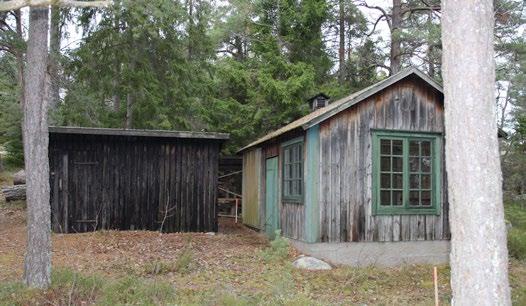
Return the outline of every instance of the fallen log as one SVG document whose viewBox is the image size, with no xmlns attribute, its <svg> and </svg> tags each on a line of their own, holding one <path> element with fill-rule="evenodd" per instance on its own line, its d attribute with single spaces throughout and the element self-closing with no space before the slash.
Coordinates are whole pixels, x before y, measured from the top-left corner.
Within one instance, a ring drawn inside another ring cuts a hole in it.
<svg viewBox="0 0 526 306">
<path fill-rule="evenodd" d="M 26 198 L 26 185 L 16 185 L 14 186 L 10 186 L 2 188 L 2 192 L 7 202 L 19 200 L 25 200 Z"/>
</svg>

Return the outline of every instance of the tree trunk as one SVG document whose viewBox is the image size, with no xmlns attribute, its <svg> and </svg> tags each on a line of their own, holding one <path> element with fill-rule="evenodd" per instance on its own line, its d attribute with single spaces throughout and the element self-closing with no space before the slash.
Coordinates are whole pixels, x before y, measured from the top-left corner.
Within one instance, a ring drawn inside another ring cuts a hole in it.
<svg viewBox="0 0 526 306">
<path fill-rule="evenodd" d="M 51 83 L 49 107 L 49 111 L 54 111 L 57 107 L 59 103 L 60 97 L 60 85 L 59 64 L 61 41 L 61 28 L 60 21 L 61 23 L 60 8 L 58 7 L 51 8 L 50 46 L 49 71 Z"/>
<path fill-rule="evenodd" d="M 24 60 L 24 51 L 17 47 L 15 51 L 16 56 L 16 60 L 18 73 L 18 82 L 20 90 L 19 95 L 19 100 L 20 106 L 23 111 L 24 108 L 24 100 L 25 102 L 24 93 L 24 70 L 25 65 Z M 23 34 L 22 19 L 21 10 L 19 9 L 15 11 L 16 25 L 16 32 L 19 40 L 23 40 Z"/>
<path fill-rule="evenodd" d="M 342 84 L 344 80 L 345 76 L 345 11 L 344 0 L 339 0 L 339 53 L 339 73 L 338 75 L 340 84 Z"/>
<path fill-rule="evenodd" d="M 126 115 L 125 128 L 130 129 L 132 128 L 133 124 L 133 111 L 134 97 L 132 93 L 128 93 L 126 99 Z"/>
<path fill-rule="evenodd" d="M 453 295 L 453 305 L 511 305 L 507 269 L 508 263 L 502 194 L 502 177 L 499 156 L 495 107 L 495 69 L 493 43 L 493 9 L 492 0 L 469 1 L 457 0 L 443 0 L 442 29 L 445 100 L 446 161 L 450 207 L 450 222 L 452 238 L 451 263 L 451 284 Z"/>
<path fill-rule="evenodd" d="M 400 71 L 401 67 L 401 25 L 402 21 L 401 8 L 401 0 L 393 0 L 393 5 L 391 21 L 391 35 L 390 58 L 390 63 L 391 75 L 396 73 Z"/>
<path fill-rule="evenodd" d="M 48 153 L 48 120 L 47 116 L 49 93 L 49 87 L 47 75 L 48 53 L 48 32 L 49 10 L 45 8 L 30 8 L 28 43 L 27 48 L 27 64 L 25 80 L 25 95 L 23 129 L 25 165 L 27 184 L 27 247 L 25 261 L 25 281 L 30 287 L 44 288 L 48 287 L 50 282 L 51 264 L 50 215 L 49 195 L 50 197 Z"/>
<path fill-rule="evenodd" d="M 432 77 L 434 78 L 436 73 L 435 70 L 435 62 L 433 57 L 434 43 L 431 39 L 430 40 L 431 35 L 428 31 L 428 40 L 427 42 L 428 46 L 427 50 L 428 70 L 428 74 Z M 430 30 L 432 26 L 433 14 L 433 10 L 428 11 L 428 25 L 427 25 Z"/>
</svg>

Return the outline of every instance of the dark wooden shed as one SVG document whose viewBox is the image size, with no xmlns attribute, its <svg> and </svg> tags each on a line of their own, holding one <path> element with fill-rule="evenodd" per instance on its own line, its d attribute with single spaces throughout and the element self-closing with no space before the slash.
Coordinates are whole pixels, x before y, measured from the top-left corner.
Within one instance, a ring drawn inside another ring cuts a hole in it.
<svg viewBox="0 0 526 306">
<path fill-rule="evenodd" d="M 49 127 L 49 150 L 52 222 L 53 231 L 65 233 L 90 231 L 104 229 L 132 230 L 137 229 L 170 232 L 202 232 L 217 231 L 217 215 L 216 206 L 219 156 L 222 143 L 228 139 L 228 134 L 192 132 L 60 127 Z"/>
</svg>

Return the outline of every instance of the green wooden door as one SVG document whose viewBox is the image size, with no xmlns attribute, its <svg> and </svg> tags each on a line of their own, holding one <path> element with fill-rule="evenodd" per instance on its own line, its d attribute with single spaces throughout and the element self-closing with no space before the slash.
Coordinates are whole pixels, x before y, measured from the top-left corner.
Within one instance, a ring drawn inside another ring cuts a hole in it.
<svg viewBox="0 0 526 306">
<path fill-rule="evenodd" d="M 266 176 L 265 208 L 266 206 L 265 215 L 265 230 L 269 238 L 274 239 L 275 232 L 278 228 L 278 220 L 279 216 L 278 209 L 278 157 L 266 159 Z"/>
</svg>

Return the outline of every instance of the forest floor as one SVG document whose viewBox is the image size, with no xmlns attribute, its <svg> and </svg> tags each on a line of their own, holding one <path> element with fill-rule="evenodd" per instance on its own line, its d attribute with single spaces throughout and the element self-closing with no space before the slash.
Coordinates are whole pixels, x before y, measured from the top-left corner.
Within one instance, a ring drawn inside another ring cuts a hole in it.
<svg viewBox="0 0 526 306">
<path fill-rule="evenodd" d="M 297 253 L 293 249 L 278 243 L 272 247 L 264 237 L 230 220 L 221 220 L 220 232 L 215 235 L 195 233 L 160 234 L 156 232 L 138 231 L 106 231 L 78 234 L 53 234 L 53 272 L 51 288 L 45 291 L 28 289 L 21 284 L 26 236 L 25 227 L 25 206 L 23 202 L 5 204 L 0 198 L 0 305 L 165 305 L 169 304 L 188 305 L 347 305 L 351 304 L 368 305 L 433 305 L 432 265 L 413 265 L 396 268 L 363 268 L 337 267 L 330 271 L 314 272 L 294 269 L 291 264 Z M 526 305 L 526 262 L 514 260 L 510 262 L 510 271 L 515 305 Z M 439 289 L 441 304 L 448 304 L 450 299 L 449 278 L 449 266 L 439 266 Z"/>
</svg>

